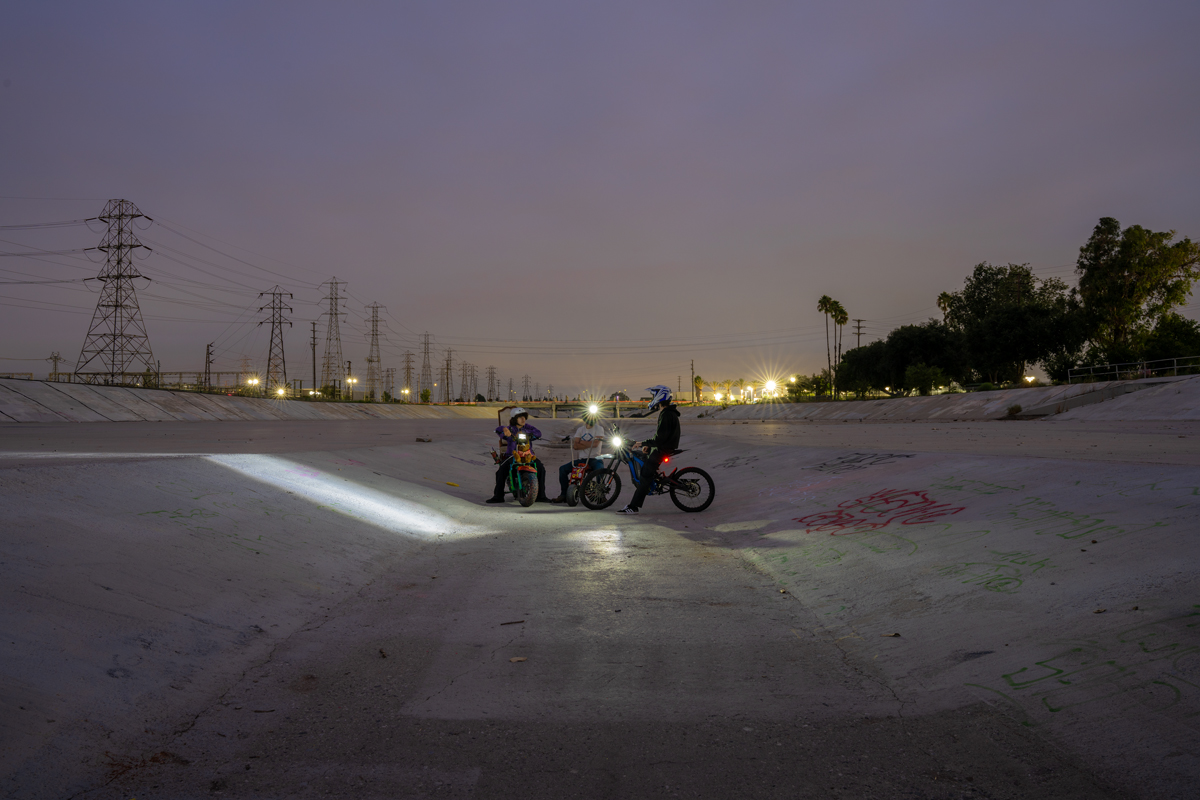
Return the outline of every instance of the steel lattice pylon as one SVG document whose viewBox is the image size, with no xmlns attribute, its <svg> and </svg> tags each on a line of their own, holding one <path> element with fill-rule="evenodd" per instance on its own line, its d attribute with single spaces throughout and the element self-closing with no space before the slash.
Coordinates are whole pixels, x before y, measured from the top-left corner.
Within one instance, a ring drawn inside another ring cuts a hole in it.
<svg viewBox="0 0 1200 800">
<path fill-rule="evenodd" d="M 291 308 L 283 305 L 282 298 L 285 293 L 290 300 L 293 294 L 284 292 L 277 284 L 272 290 L 258 294 L 260 298 L 268 294 L 272 297 L 270 304 L 259 308 L 260 313 L 269 308 L 271 312 L 271 319 L 258 322 L 260 326 L 265 322 L 269 321 L 271 325 L 271 338 L 264 391 L 269 392 L 271 396 L 279 395 L 281 387 L 285 395 L 288 386 L 282 329 L 282 324 L 293 325 L 283 317 L 283 312 L 294 313 Z"/>
<path fill-rule="evenodd" d="M 379 336 L 379 311 L 383 306 L 376 302 L 366 307 L 371 310 L 371 321 L 369 353 L 367 357 L 366 392 L 366 398 L 372 401 L 379 399 L 381 378 L 380 367 Z"/>
<path fill-rule="evenodd" d="M 433 395 L 433 386 L 434 382 L 430 357 L 430 336 L 427 331 L 422 337 L 423 358 L 417 392 L 418 399 L 427 389 L 430 393 L 429 398 L 431 402 L 436 400 Z"/>
<path fill-rule="evenodd" d="M 333 277 L 327 283 L 329 290 L 325 298 L 329 304 L 328 310 L 321 315 L 327 317 L 326 341 L 321 373 L 320 390 L 328 396 L 332 396 L 339 381 L 343 380 L 345 369 L 341 345 L 340 332 L 341 302 L 339 295 L 339 287 L 346 285 Z"/>
<path fill-rule="evenodd" d="M 148 374 L 155 372 L 154 360 L 144 323 L 137 300 L 133 280 L 143 277 L 132 264 L 132 253 L 138 248 L 145 248 L 133 232 L 133 221 L 138 218 L 148 219 L 131 201 L 115 199 L 108 202 L 98 219 L 108 224 L 108 229 L 98 249 L 106 253 L 106 264 L 98 278 L 102 283 L 100 296 L 74 372 L 78 379 L 86 383 L 120 384 L 130 382 L 145 385 Z"/>
</svg>

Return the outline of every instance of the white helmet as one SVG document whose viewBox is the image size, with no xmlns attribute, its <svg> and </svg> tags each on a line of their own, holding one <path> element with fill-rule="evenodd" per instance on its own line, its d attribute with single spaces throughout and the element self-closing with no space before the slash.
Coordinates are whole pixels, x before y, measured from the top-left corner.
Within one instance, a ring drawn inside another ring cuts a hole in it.
<svg viewBox="0 0 1200 800">
<path fill-rule="evenodd" d="M 527 419 L 530 416 L 528 411 L 521 407 L 515 407 L 510 410 L 510 425 L 515 424 L 516 417 L 524 415 Z"/>
<path fill-rule="evenodd" d="M 672 396 L 671 389 L 667 386 L 661 384 L 656 386 L 647 388 L 647 391 L 653 393 L 648 408 L 651 410 L 662 404 L 667 404 L 671 402 Z"/>
</svg>

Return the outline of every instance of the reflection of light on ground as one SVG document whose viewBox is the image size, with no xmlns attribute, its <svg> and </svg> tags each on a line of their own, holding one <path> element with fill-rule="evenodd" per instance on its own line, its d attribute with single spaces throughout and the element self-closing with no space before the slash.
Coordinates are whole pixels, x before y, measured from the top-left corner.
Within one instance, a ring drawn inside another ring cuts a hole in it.
<svg viewBox="0 0 1200 800">
<path fill-rule="evenodd" d="M 342 514 L 371 524 L 392 532 L 424 538 L 447 534 L 476 533 L 475 527 L 464 524 L 424 505 L 322 473 L 309 467 L 282 458 L 264 455 L 210 455 L 208 460 L 259 481 L 286 491 Z"/>
<path fill-rule="evenodd" d="M 581 531 L 570 537 L 589 546 L 592 551 L 599 554 L 614 556 L 623 553 L 623 535 L 621 531 L 616 529 Z"/>
</svg>

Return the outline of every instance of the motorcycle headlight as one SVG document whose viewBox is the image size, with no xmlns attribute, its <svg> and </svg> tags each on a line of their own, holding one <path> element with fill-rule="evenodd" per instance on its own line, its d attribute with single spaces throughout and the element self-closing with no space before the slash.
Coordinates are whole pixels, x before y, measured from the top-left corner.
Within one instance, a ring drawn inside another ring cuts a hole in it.
<svg viewBox="0 0 1200 800">
<path fill-rule="evenodd" d="M 613 445 L 616 447 L 620 447 L 622 444 L 622 439 L 619 437 L 615 437 L 612 441 Z"/>
<path fill-rule="evenodd" d="M 518 435 L 518 439 L 522 441 L 526 440 L 527 436 L 523 433 L 519 434 Z"/>
</svg>

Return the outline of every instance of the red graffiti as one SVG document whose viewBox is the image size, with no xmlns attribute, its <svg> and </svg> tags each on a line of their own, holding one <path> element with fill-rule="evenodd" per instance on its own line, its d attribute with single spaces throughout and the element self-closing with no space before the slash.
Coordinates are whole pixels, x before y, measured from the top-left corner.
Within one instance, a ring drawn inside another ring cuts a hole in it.
<svg viewBox="0 0 1200 800">
<path fill-rule="evenodd" d="M 827 532 L 831 535 L 844 535 L 882 529 L 893 523 L 908 525 L 923 524 L 961 512 L 965 507 L 954 507 L 929 498 L 926 492 L 894 489 L 884 489 L 867 496 L 841 503 L 836 509 L 794 519 L 809 533 Z"/>
</svg>

